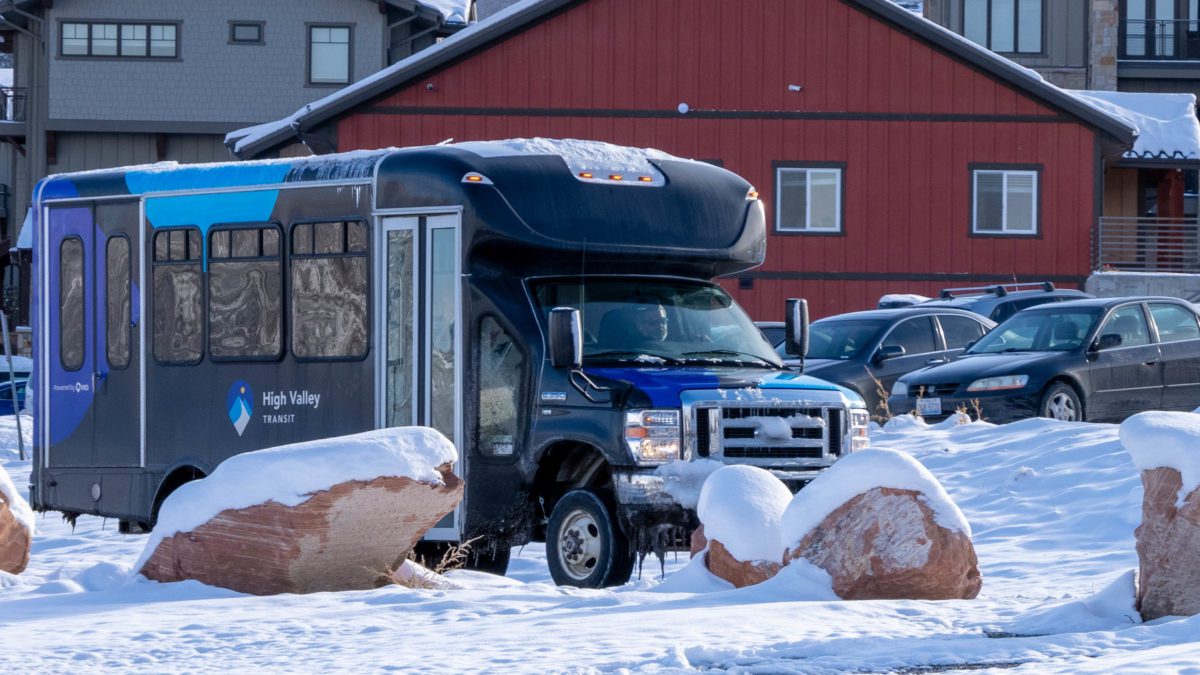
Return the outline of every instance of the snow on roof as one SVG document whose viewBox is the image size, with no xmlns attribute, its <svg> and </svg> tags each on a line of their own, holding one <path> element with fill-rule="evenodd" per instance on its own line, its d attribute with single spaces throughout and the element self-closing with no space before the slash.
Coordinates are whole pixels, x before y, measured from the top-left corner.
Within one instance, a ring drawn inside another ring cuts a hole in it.
<svg viewBox="0 0 1200 675">
<path fill-rule="evenodd" d="M 424 427 L 401 427 L 287 445 L 236 455 L 222 462 L 208 478 L 185 484 L 169 496 L 162 506 L 159 519 L 134 570 L 140 570 L 162 540 L 177 533 L 193 530 L 227 509 L 240 509 L 272 501 L 293 507 L 305 502 L 315 493 L 347 481 L 368 480 L 386 476 L 400 476 L 426 483 L 442 483 L 437 467 L 457 460 L 457 450 L 447 438 L 433 429 Z"/>
<path fill-rule="evenodd" d="M 924 502 L 932 511 L 938 525 L 971 536 L 970 526 L 960 509 L 950 498 L 940 483 L 923 465 L 908 454 L 893 450 L 875 448 L 852 453 L 841 458 L 795 496 L 784 513 L 781 525 L 781 535 L 784 546 L 795 546 L 830 514 L 856 496 L 872 489 L 885 487 L 919 492 Z"/>
<path fill-rule="evenodd" d="M 428 7 L 437 11 L 442 15 L 446 23 L 451 24 L 467 24 L 471 0 L 419 0 L 419 4 Z"/>
<path fill-rule="evenodd" d="M 16 521 L 20 524 L 30 533 L 34 532 L 34 514 L 13 483 L 4 467 L 0 464 L 0 495 L 7 504 L 9 510 L 13 515 Z"/>
<path fill-rule="evenodd" d="M 1124 156 L 1131 159 L 1200 159 L 1200 123 L 1196 115 L 1196 96 L 1190 93 L 1142 93 L 1099 91 L 1069 91 L 1072 95 L 1100 110 L 1123 119 L 1139 131 L 1132 150 L 1127 151 Z"/>
<path fill-rule="evenodd" d="M 746 465 L 731 465 L 720 469 L 710 475 L 703 485 L 697 507 L 697 515 L 704 528 L 705 538 L 718 541 L 739 561 L 781 561 L 784 549 L 780 536 L 780 524 L 782 516 L 792 499 L 792 494 L 785 484 L 765 469 Z"/>
<path fill-rule="evenodd" d="M 1178 505 L 1182 506 L 1184 499 L 1200 486 L 1200 414 L 1181 412 L 1152 411 L 1137 414 L 1124 421 L 1120 426 L 1119 436 L 1122 444 L 1131 457 L 1136 468 L 1142 471 L 1158 468 L 1173 468 L 1181 473 L 1182 484 L 1178 497 Z"/>
<path fill-rule="evenodd" d="M 230 132 L 225 138 L 225 144 L 235 143 L 232 148 L 234 153 L 239 153 L 248 146 L 280 130 L 298 123 L 304 116 L 335 105 L 339 102 L 389 77 L 392 73 L 405 69 L 457 45 L 483 29 L 546 0 L 521 0 L 493 15 L 486 20 L 475 23 L 433 45 L 325 97 L 305 105 L 291 115 L 282 119 Z"/>
<path fill-rule="evenodd" d="M 27 208 L 26 212 L 19 231 L 15 248 L 21 249 L 33 249 L 33 244 L 34 229 L 31 223 L 32 217 L 32 213 L 31 209 Z"/>
</svg>

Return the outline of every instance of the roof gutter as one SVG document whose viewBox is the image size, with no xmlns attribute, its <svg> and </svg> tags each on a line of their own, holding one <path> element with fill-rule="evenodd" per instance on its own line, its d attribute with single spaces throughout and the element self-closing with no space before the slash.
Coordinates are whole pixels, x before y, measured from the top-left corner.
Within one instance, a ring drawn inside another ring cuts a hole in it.
<svg viewBox="0 0 1200 675">
<path fill-rule="evenodd" d="M 365 86 L 356 89 L 338 101 L 338 106 L 325 106 L 300 115 L 288 127 L 282 127 L 246 146 L 234 154 L 240 158 L 253 157 L 258 153 L 286 142 L 293 137 L 299 140 L 304 130 L 312 128 L 339 114 L 341 110 L 351 108 L 384 94 L 410 79 L 455 60 L 476 49 L 487 45 L 510 32 L 520 28 L 537 18 L 579 0 L 543 0 L 503 18 L 488 23 L 466 38 L 447 46 L 425 59 L 420 59 L 408 66 L 389 73 Z M 229 145 L 231 152 L 238 139 L 231 139 Z"/>
</svg>

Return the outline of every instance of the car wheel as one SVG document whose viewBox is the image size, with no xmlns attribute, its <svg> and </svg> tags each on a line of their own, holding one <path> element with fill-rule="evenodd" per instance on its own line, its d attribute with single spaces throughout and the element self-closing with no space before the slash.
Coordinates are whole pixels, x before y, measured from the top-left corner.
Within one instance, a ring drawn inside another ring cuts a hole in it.
<svg viewBox="0 0 1200 675">
<path fill-rule="evenodd" d="M 591 490 L 580 489 L 568 492 L 556 505 L 548 522 L 546 548 L 549 571 L 556 584 L 586 588 L 599 588 L 623 584 L 629 579 L 632 573 L 634 559 L 627 540 L 616 522 L 610 502 Z"/>
<path fill-rule="evenodd" d="M 1084 421 L 1084 414 L 1082 403 L 1074 388 L 1064 382 L 1056 382 L 1044 391 L 1039 408 L 1039 416 L 1064 421 Z"/>
</svg>

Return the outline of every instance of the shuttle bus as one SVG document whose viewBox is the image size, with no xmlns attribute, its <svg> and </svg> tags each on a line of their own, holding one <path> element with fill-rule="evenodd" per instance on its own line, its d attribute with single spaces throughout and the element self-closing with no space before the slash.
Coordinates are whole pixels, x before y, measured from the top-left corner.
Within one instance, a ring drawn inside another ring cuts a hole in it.
<svg viewBox="0 0 1200 675">
<path fill-rule="evenodd" d="M 462 505 L 427 534 L 429 541 L 474 541 L 474 565 L 503 572 L 511 546 L 544 537 L 554 580 L 589 588 L 625 582 L 639 553 L 659 550 L 695 522 L 694 505 L 670 490 L 667 464 L 700 460 L 765 467 L 795 487 L 866 441 L 867 412 L 854 393 L 786 369 L 745 313 L 713 279 L 760 265 L 766 252 L 763 208 L 749 183 L 720 168 L 659 153 L 592 142 L 534 139 L 367 151 L 303 158 L 203 165 L 160 164 L 48 177 L 35 190 L 35 463 L 30 494 L 36 509 L 114 517 L 128 533 L 152 528 L 165 496 L 239 452 L 386 427 L 433 426 L 457 444 L 466 491 Z M 793 347 L 804 341 L 800 305 L 793 304 Z"/>
</svg>

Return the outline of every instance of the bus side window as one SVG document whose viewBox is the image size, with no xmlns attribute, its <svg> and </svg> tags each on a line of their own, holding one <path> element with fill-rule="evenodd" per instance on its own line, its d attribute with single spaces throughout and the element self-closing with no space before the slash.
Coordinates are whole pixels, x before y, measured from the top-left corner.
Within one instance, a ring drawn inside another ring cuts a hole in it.
<svg viewBox="0 0 1200 675">
<path fill-rule="evenodd" d="M 106 355 L 109 366 L 118 369 L 126 367 L 130 364 L 132 336 L 130 244 L 127 237 L 118 235 L 108 238 L 106 246 Z"/>
<path fill-rule="evenodd" d="M 295 224 L 292 229 L 290 263 L 291 347 L 294 357 L 301 359 L 346 360 L 365 358 L 368 350 L 368 290 L 367 225 L 360 220 Z"/>
<path fill-rule="evenodd" d="M 69 237 L 62 241 L 60 247 L 60 312 L 59 319 L 60 357 L 63 368 L 68 371 L 80 370 L 85 359 L 84 294 L 84 252 L 82 240 L 78 237 Z"/>
<path fill-rule="evenodd" d="M 279 251 L 280 230 L 275 224 L 262 227 L 237 227 L 213 231 L 211 235 L 209 262 L 208 348 L 211 357 L 225 360 L 248 359 L 273 359 L 282 355 L 282 261 Z M 224 244 L 226 234 L 230 245 Z"/>
<path fill-rule="evenodd" d="M 525 356 L 498 322 L 491 317 L 485 317 L 479 324 L 476 361 L 478 379 L 478 427 L 477 449 L 486 456 L 509 456 L 514 454 L 519 434 L 519 412 L 522 408 L 522 398 L 524 394 L 524 378 Z"/>
<path fill-rule="evenodd" d="M 198 363 L 202 356 L 202 288 L 201 251 L 199 230 L 195 228 L 156 231 L 154 239 L 153 283 L 153 353 L 158 363 L 184 365 Z"/>
</svg>

